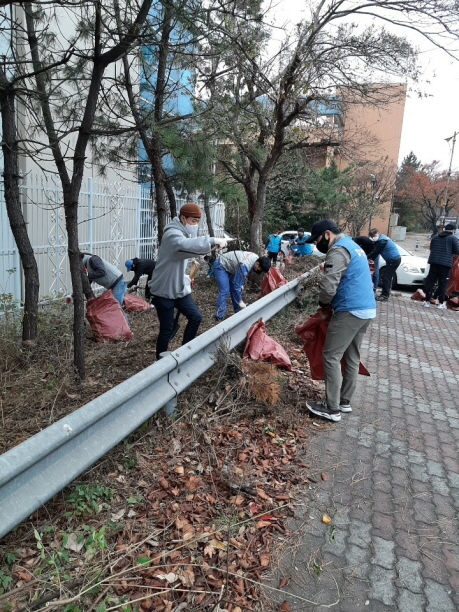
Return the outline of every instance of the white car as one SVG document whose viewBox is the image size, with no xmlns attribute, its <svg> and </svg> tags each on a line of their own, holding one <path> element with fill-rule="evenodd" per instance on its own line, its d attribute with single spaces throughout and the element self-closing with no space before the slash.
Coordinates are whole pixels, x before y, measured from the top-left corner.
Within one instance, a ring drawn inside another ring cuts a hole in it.
<svg viewBox="0 0 459 612">
<path fill-rule="evenodd" d="M 401 256 L 401 263 L 396 272 L 393 282 L 393 288 L 397 285 L 411 285 L 422 286 L 426 275 L 427 275 L 429 267 L 427 263 L 427 258 L 414 255 L 398 244 L 396 244 Z M 290 240 L 297 237 L 298 233 L 295 231 L 284 231 L 282 235 L 281 249 L 285 255 L 287 255 Z M 379 264 L 380 273 L 385 265 L 385 261 L 380 255 Z M 321 257 L 325 256 L 314 246 L 313 254 Z M 309 231 L 304 233 L 309 236 Z"/>
<path fill-rule="evenodd" d="M 288 256 L 290 240 L 298 238 L 298 232 L 293 230 L 290 231 L 286 231 L 282 232 L 281 237 L 282 237 L 281 244 L 281 249 L 284 254 L 284 256 Z M 317 249 L 315 245 L 312 245 L 313 249 L 312 254 L 317 255 L 321 257 L 325 256 Z M 307 236 L 311 236 L 309 232 L 303 233 Z"/>
</svg>

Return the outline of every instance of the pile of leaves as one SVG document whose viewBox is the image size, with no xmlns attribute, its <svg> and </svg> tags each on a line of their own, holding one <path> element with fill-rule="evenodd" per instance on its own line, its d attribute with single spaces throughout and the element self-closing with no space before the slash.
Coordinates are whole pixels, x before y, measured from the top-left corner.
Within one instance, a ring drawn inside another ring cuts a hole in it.
<svg viewBox="0 0 459 612">
<path fill-rule="evenodd" d="M 99 462 L 0 542 L 0 612 L 59 609 L 65 612 L 157 610 L 171 612 L 205 610 L 235 612 L 272 609 L 260 586 L 265 572 L 270 568 L 278 539 L 289 537 L 286 519 L 294 515 L 298 492 L 305 484 L 318 479 L 302 461 L 312 420 L 305 415 L 304 400 L 319 397 L 323 384 L 311 380 L 308 365 L 293 327 L 304 320 L 308 306 L 314 308 L 313 291 L 268 323 L 267 332 L 286 349 L 294 365 L 291 372 L 280 371 L 270 364 L 242 361 L 240 351 L 220 352 L 217 364 L 180 397 L 176 419 L 160 414 L 152 418 Z M 88 361 L 98 366 L 90 371 L 88 388 L 78 391 L 65 382 L 65 393 L 55 395 L 53 411 L 59 415 L 59 402 L 75 392 L 100 394 L 99 385 L 113 385 L 119 359 L 125 375 L 151 358 L 149 353 L 138 355 L 125 345 L 92 345 Z M 203 329 L 211 325 L 216 289 L 204 275 L 196 279 L 195 297 L 204 316 Z M 144 338 L 153 351 L 151 314 L 137 317 L 139 348 Z M 258 296 L 258 287 L 247 288 L 245 298 L 250 303 Z M 17 416 L 27 413 L 18 403 L 14 404 Z"/>
</svg>

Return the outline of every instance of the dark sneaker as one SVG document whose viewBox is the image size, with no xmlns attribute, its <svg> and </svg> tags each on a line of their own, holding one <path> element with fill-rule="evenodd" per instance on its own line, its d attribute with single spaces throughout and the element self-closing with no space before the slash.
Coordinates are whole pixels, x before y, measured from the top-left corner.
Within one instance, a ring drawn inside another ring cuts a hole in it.
<svg viewBox="0 0 459 612">
<path fill-rule="evenodd" d="M 389 297 L 390 296 L 380 295 L 376 297 L 376 301 L 388 301 Z"/>
<path fill-rule="evenodd" d="M 318 416 L 331 421 L 338 422 L 341 420 L 341 415 L 339 410 L 335 411 L 330 409 L 325 402 L 306 402 L 306 406 L 310 412 Z"/>
<path fill-rule="evenodd" d="M 351 408 L 350 404 L 346 403 L 342 404 L 340 404 L 339 408 L 341 413 L 348 413 L 352 412 L 352 408 Z"/>
</svg>

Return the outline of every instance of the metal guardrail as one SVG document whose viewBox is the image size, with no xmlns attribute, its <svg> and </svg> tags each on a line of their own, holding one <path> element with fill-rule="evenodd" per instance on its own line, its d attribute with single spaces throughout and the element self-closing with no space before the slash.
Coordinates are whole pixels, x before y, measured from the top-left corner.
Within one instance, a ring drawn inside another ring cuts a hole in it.
<svg viewBox="0 0 459 612">
<path fill-rule="evenodd" d="M 149 418 L 174 398 L 214 364 L 219 343 L 223 341 L 230 350 L 243 341 L 250 326 L 262 316 L 266 321 L 295 299 L 301 288 L 300 281 L 311 275 L 309 271 L 252 304 L 238 313 L 222 322 L 152 365 L 0 456 L 0 537 L 5 535 Z"/>
</svg>

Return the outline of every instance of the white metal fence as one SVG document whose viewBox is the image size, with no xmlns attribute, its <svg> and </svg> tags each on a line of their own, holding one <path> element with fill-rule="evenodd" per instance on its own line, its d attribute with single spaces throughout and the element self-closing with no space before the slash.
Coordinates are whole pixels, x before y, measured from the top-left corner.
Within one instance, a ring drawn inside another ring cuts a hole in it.
<svg viewBox="0 0 459 612">
<path fill-rule="evenodd" d="M 111 184 L 98 183 L 89 178 L 83 184 L 80 196 L 79 213 L 80 250 L 93 253 L 111 262 L 125 273 L 124 260 L 134 257 L 155 258 L 157 248 L 156 215 L 148 188 L 127 182 Z M 61 187 L 58 180 L 41 176 L 28 176 L 21 186 L 21 203 L 30 238 L 38 265 L 40 282 L 40 296 L 54 298 L 72 293 L 67 251 L 67 237 Z M 2 184 L 0 190 L 0 293 L 12 294 L 14 300 L 23 300 L 23 277 L 16 245 L 10 229 L 4 199 Z M 214 199 L 211 203 L 211 214 L 216 236 L 223 236 L 224 220 L 224 204 Z M 200 225 L 200 234 L 207 234 L 207 225 L 204 213 Z M 186 201 L 184 197 L 177 196 L 178 209 Z"/>
</svg>

